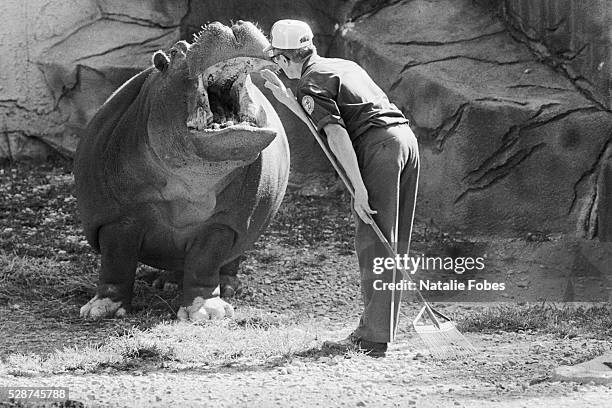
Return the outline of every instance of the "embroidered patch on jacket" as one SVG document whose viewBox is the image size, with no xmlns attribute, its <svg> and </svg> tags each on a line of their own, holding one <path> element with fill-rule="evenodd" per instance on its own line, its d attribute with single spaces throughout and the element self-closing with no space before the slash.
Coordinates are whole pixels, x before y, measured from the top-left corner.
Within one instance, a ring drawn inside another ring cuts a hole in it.
<svg viewBox="0 0 612 408">
<path fill-rule="evenodd" d="M 302 105 L 305 111 L 310 115 L 311 115 L 314 109 L 314 101 L 312 97 L 308 95 L 307 95 L 302 98 Z"/>
</svg>

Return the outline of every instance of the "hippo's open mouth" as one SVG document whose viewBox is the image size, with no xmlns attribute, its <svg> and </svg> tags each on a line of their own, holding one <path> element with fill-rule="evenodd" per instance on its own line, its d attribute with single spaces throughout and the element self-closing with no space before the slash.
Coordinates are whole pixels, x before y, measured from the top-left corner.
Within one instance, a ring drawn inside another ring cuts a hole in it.
<svg viewBox="0 0 612 408">
<path fill-rule="evenodd" d="M 241 128 L 250 127 L 262 127 L 266 125 L 266 117 L 263 108 L 253 101 L 250 91 L 254 86 L 250 80 L 249 73 L 270 65 L 269 61 L 257 58 L 245 57 L 238 57 L 222 61 L 208 68 L 202 73 L 198 75 L 197 101 L 187 120 L 187 127 L 193 132 L 212 132 L 236 126 Z"/>
</svg>

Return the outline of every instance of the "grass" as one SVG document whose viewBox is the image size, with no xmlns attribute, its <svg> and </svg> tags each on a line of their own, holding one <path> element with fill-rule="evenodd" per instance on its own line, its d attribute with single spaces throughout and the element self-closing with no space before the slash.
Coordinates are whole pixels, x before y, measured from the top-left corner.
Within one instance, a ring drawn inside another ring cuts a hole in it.
<svg viewBox="0 0 612 408">
<path fill-rule="evenodd" d="M 26 309 L 43 317 L 49 318 L 59 323 L 72 324 L 78 320 L 78 309 L 94 295 L 94 288 L 98 272 L 98 263 L 95 259 L 91 261 L 81 259 L 80 262 L 63 261 L 41 257 L 0 252 L 0 307 L 5 306 L 17 314 Z M 179 307 L 180 298 L 178 293 L 168 293 L 153 289 L 143 276 L 147 275 L 152 268 L 141 266 L 138 270 L 134 290 L 133 310 L 138 313 L 144 327 L 150 326 L 153 321 L 170 317 Z"/>
<path fill-rule="evenodd" d="M 245 308 L 239 312 L 234 320 L 226 320 L 197 324 L 164 321 L 143 329 L 135 327 L 112 336 L 100 344 L 67 347 L 45 355 L 32 353 L 26 354 L 10 354 L 0 366 L 0 374 L 19 376 L 35 376 L 70 372 L 89 373 L 105 370 L 144 370 L 161 368 L 170 370 L 235 368 L 244 369 L 251 367 L 274 367 L 299 356 L 317 355 L 316 349 L 321 329 L 312 322 L 296 321 L 290 316 L 264 312 L 253 308 Z M 612 334 L 612 310 L 610 306 L 578 307 L 547 305 L 502 305 L 484 311 L 470 314 L 458 320 L 458 328 L 465 332 L 503 332 L 550 333 L 569 338 L 577 336 L 607 338 Z M 607 349 L 600 348 L 574 362 L 578 363 L 600 354 Z"/>
<path fill-rule="evenodd" d="M 590 336 L 600 338 L 610 338 L 612 334 L 612 305 L 588 306 L 574 306 L 567 304 L 560 307 L 554 304 L 524 305 L 501 305 L 493 307 L 481 312 L 469 313 L 458 321 L 458 328 L 463 331 L 470 332 L 493 332 L 497 331 L 512 332 L 540 332 L 556 334 L 562 337 Z"/>
<path fill-rule="evenodd" d="M 139 266 L 135 288 L 134 312 L 124 319 L 86 322 L 78 317 L 78 309 L 93 296 L 99 259 L 84 239 L 77 216 L 70 162 L 59 161 L 40 164 L 22 163 L 0 166 L 0 270 L 0 330 L 8 334 L 0 339 L 0 355 L 4 354 L 0 374 L 33 375 L 76 371 L 121 370 L 155 367 L 175 369 L 257 365 L 265 366 L 312 352 L 318 336 L 316 327 L 307 319 L 295 319 L 291 316 L 268 314 L 251 308 L 255 305 L 278 310 L 279 300 L 287 301 L 295 311 L 310 314 L 322 308 L 316 302 L 330 306 L 334 300 L 321 282 L 329 282 L 331 273 L 348 268 L 345 259 L 353 259 L 353 229 L 346 197 L 339 196 L 322 198 L 304 197 L 288 193 L 274 221 L 247 255 L 250 271 L 241 270 L 248 283 L 245 295 L 234 302 L 237 306 L 237 319 L 200 325 L 171 322 L 180 304 L 180 293 L 155 290 L 150 284 L 156 273 L 151 267 Z M 459 329 L 468 332 L 528 332 L 553 333 L 562 337 L 587 336 L 603 338 L 612 336 L 612 313 L 609 306 L 585 307 L 557 307 L 553 305 L 513 306 L 506 305 L 458 316 Z M 330 313 L 345 317 L 360 309 L 359 299 L 350 300 L 348 290 L 344 295 L 345 305 Z M 413 238 L 418 242 L 428 241 L 420 225 Z M 274 294 L 278 291 L 300 288 L 292 294 Z M 267 272 L 272 283 L 264 283 Z M 273 281 L 281 276 L 285 278 L 282 282 Z"/>
<path fill-rule="evenodd" d="M 162 322 L 148 329 L 133 328 L 122 335 L 113 336 L 101 345 L 65 348 L 43 356 L 36 354 L 14 354 L 7 357 L 5 363 L 0 365 L 0 373 L 18 376 L 32 376 L 42 374 L 54 374 L 74 371 L 81 372 L 94 372 L 101 369 L 132 370 L 139 368 L 202 369 L 234 366 L 273 365 L 289 359 L 293 355 L 306 351 L 316 343 L 317 334 L 313 326 L 292 323 L 288 318 L 259 311 L 255 309 L 244 310 L 235 320 L 225 320 L 200 324 L 177 322 Z"/>
<path fill-rule="evenodd" d="M 134 292 L 133 311 L 127 318 L 87 322 L 78 317 L 78 309 L 93 296 L 98 273 L 99 256 L 91 250 L 83 235 L 77 213 L 71 162 L 62 159 L 43 163 L 6 163 L 0 166 L 0 259 L 0 330 L 11 335 L 0 337 L 1 372 L 23 375 L 80 370 L 93 371 L 107 367 L 120 369 L 158 362 L 168 365 L 202 367 L 263 362 L 304 348 L 315 337 L 308 328 L 284 317 L 253 312 L 249 307 L 255 303 L 248 297 L 238 299 L 238 318 L 232 322 L 218 322 L 200 326 L 170 323 L 180 305 L 180 293 L 157 290 L 149 284 L 158 271 L 143 265 L 139 266 Z M 274 268 L 282 263 L 277 248 L 288 247 L 306 248 L 324 241 L 348 248 L 352 247 L 352 225 L 344 198 L 339 196 L 321 199 L 294 196 L 288 193 L 277 217 L 249 254 L 264 269 Z M 297 258 L 293 265 L 296 270 L 304 270 Z M 30 333 L 46 338 L 41 341 Z"/>
<path fill-rule="evenodd" d="M 0 302 L 10 302 L 17 299 L 25 300 L 40 296 L 43 290 L 45 298 L 59 300 L 69 300 L 76 296 L 83 298 L 87 297 L 90 291 L 91 283 L 90 277 L 95 274 L 96 265 L 83 265 L 77 270 L 71 263 L 52 259 L 4 253 L 0 253 L 0 269 L 2 273 L 0 277 Z"/>
</svg>

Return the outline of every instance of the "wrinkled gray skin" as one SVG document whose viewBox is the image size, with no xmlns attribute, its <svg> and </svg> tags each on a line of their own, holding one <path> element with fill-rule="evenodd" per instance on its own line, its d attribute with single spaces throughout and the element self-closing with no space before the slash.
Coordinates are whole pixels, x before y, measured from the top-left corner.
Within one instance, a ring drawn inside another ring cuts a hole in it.
<svg viewBox="0 0 612 408">
<path fill-rule="evenodd" d="M 177 316 L 181 319 L 202 320 L 232 316 L 233 308 L 220 297 L 220 277 L 259 236 L 276 212 L 284 195 L 289 172 L 289 150 L 283 127 L 275 111 L 263 95 L 251 82 L 248 72 L 271 64 L 262 59 L 267 40 L 253 24 L 240 21 L 230 28 L 216 22 L 203 27 L 193 44 L 178 42 L 167 52 L 157 51 L 153 58 L 154 66 L 133 77 L 110 97 L 93 118 L 78 146 L 74 166 L 78 207 L 88 241 L 102 256 L 96 296 L 81 308 L 81 317 L 95 319 L 124 315 L 130 306 L 137 262 L 183 273 L 183 301 Z M 241 123 L 219 129 L 213 122 L 224 122 L 229 118 Z M 228 285 L 237 285 L 231 278 Z"/>
</svg>

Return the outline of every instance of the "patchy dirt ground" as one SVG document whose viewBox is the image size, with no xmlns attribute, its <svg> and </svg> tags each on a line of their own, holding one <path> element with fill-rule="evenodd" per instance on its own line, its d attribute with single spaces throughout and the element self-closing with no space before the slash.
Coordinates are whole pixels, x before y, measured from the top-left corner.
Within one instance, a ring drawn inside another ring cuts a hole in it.
<svg viewBox="0 0 612 408">
<path fill-rule="evenodd" d="M 466 360 L 437 362 L 431 358 L 408 324 L 416 312 L 416 305 L 406 300 L 398 339 L 385 359 L 373 359 L 358 354 L 336 355 L 321 349 L 322 340 L 346 336 L 356 323 L 361 308 L 348 205 L 346 197 L 310 198 L 288 194 L 278 216 L 241 266 L 240 275 L 245 286 L 244 293 L 232 301 L 239 315 L 256 309 L 286 322 L 287 332 L 302 330 L 304 339 L 297 347 L 274 354 L 276 343 L 258 345 L 265 356 L 213 365 L 202 359 L 186 367 L 178 357 L 165 358 L 138 352 L 125 364 L 66 369 L 50 373 L 35 368 L 26 371 L 15 362 L 21 353 L 30 358 L 51 359 L 56 350 L 104 347 L 112 339 L 130 338 L 126 333 L 135 328 L 145 333 L 173 319 L 180 301 L 180 291 L 155 289 L 149 284 L 157 272 L 145 266 L 139 268 L 134 311 L 127 319 L 85 323 L 78 318 L 78 308 L 93 295 L 98 259 L 83 240 L 76 214 L 70 163 L 58 162 L 41 165 L 21 164 L 0 166 L 0 321 L 0 386 L 69 386 L 73 406 L 284 406 L 397 406 L 438 407 L 442 406 L 543 407 L 610 406 L 612 387 L 555 382 L 550 376 L 554 366 L 577 363 L 610 349 L 610 327 L 583 328 L 584 319 L 575 322 L 576 329 L 551 330 L 547 323 L 541 329 L 512 304 L 508 310 L 519 317 L 514 324 L 496 327 L 489 321 L 484 329 L 473 322 L 494 303 L 440 303 L 435 306 L 453 315 L 480 352 Z M 414 239 L 417 250 L 437 249 L 456 239 L 424 223 L 417 223 Z M 0 400 L 0 407 L 22 405 Z"/>
<path fill-rule="evenodd" d="M 297 355 L 280 365 L 270 366 L 265 364 L 247 367 L 180 371 L 155 368 L 118 372 L 75 373 L 31 378 L 2 376 L 0 380 L 12 386 L 62 386 L 70 388 L 71 398 L 90 406 L 146 406 L 163 407 L 171 405 L 190 406 L 306 406 L 398 406 L 439 407 L 443 406 L 546 407 L 550 406 L 569 407 L 607 407 L 612 396 L 612 387 L 553 382 L 549 378 L 550 369 L 563 361 L 569 353 L 573 359 L 598 347 L 597 343 L 582 339 L 566 340 L 540 335 L 503 334 L 468 336 L 479 346 L 480 354 L 466 361 L 437 362 L 417 357 L 416 339 L 403 337 L 385 359 L 373 359 L 363 356 L 352 357 L 316 355 L 306 357 Z"/>
</svg>

